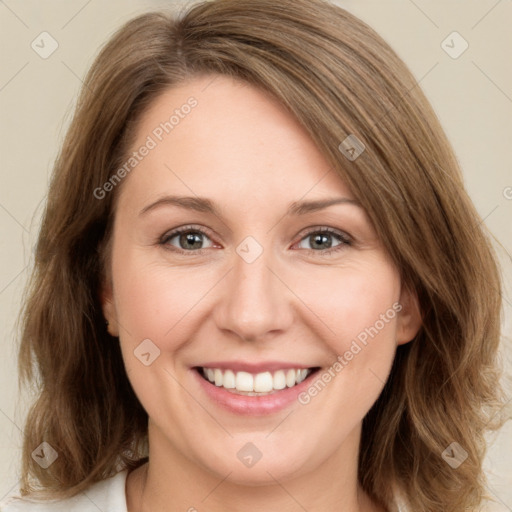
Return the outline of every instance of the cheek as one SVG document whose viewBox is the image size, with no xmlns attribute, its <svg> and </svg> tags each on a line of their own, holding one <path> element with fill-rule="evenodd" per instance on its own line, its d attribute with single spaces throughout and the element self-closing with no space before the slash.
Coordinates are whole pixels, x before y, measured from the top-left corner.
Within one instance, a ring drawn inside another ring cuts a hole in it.
<svg viewBox="0 0 512 512">
<path fill-rule="evenodd" d="M 323 368 L 307 389 L 297 399 L 311 417 L 322 418 L 318 427 L 321 435 L 329 434 L 331 441 L 334 437 L 340 442 L 363 418 L 378 398 L 389 375 L 396 350 L 396 335 L 399 289 L 393 273 L 387 273 L 384 266 L 378 277 L 362 273 L 341 274 L 330 280 L 331 293 L 327 297 L 319 293 L 310 293 L 310 306 L 321 319 L 322 340 L 331 352 L 331 360 L 328 368 Z M 328 425 L 339 425 L 335 433 L 330 432 Z"/>
<path fill-rule="evenodd" d="M 196 306 L 208 289 L 208 284 L 203 281 L 202 285 L 199 277 L 202 273 L 155 264 L 141 250 L 128 248 L 118 251 L 118 257 L 113 259 L 113 278 L 115 286 L 116 309 L 120 326 L 120 339 L 124 363 L 129 379 L 136 394 L 151 418 L 160 418 L 160 423 L 168 425 L 169 432 L 180 435 L 178 426 L 166 415 L 182 406 L 182 390 L 175 380 L 179 350 L 192 338 L 192 330 L 197 323 L 194 319 L 200 309 Z M 167 405 L 162 410 L 162 403 Z"/>
<path fill-rule="evenodd" d="M 357 339 L 364 345 L 365 341 L 378 337 L 382 339 L 394 338 L 396 328 L 397 304 L 400 293 L 400 281 L 393 267 L 384 260 L 348 265 L 341 268 L 324 269 L 326 268 L 311 269 L 307 280 L 297 274 L 297 279 L 293 284 L 294 290 L 313 314 L 311 318 L 323 333 L 322 337 L 336 354 L 342 354 L 351 347 L 352 341 Z"/>
<path fill-rule="evenodd" d="M 400 280 L 393 267 L 383 261 L 371 265 L 338 269 L 324 279 L 319 272 L 315 281 L 318 286 L 309 288 L 307 304 L 322 321 L 321 326 L 323 342 L 329 347 L 332 359 L 328 368 L 323 369 L 307 390 L 299 398 L 299 403 L 304 404 L 311 414 L 326 416 L 325 422 L 338 422 L 341 412 L 347 427 L 352 427 L 363 418 L 378 397 L 389 375 L 396 348 L 396 338 L 397 316 L 401 308 L 398 302 L 400 294 Z M 341 429 L 340 436 L 347 432 Z"/>
<path fill-rule="evenodd" d="M 121 331 L 125 330 L 125 335 L 134 340 L 147 338 L 154 339 L 167 344 L 180 336 L 176 335 L 182 331 L 188 321 L 189 315 L 193 316 L 195 307 L 206 294 L 210 286 L 208 279 L 203 270 L 185 269 L 179 266 L 174 268 L 145 260 L 143 255 L 134 251 L 134 254 L 128 254 L 120 260 L 114 270 L 114 281 L 116 285 L 116 308 L 121 325 Z"/>
<path fill-rule="evenodd" d="M 353 404 L 354 411 L 360 408 L 362 414 L 377 397 L 388 376 L 396 349 L 397 316 L 401 307 L 398 302 L 400 294 L 400 280 L 394 268 L 383 259 L 366 264 L 352 265 L 335 269 L 328 273 L 319 271 L 311 276 L 310 286 L 301 290 L 304 301 L 321 321 L 314 320 L 317 332 L 321 332 L 320 337 L 331 353 L 331 359 L 328 372 L 323 372 L 323 383 L 338 390 L 328 398 L 334 400 L 332 405 L 335 409 L 338 403 Z"/>
</svg>

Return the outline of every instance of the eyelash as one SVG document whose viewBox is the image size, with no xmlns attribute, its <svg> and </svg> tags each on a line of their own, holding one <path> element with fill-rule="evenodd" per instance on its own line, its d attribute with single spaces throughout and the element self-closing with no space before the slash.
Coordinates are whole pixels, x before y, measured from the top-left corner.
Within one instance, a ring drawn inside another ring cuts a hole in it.
<svg viewBox="0 0 512 512">
<path fill-rule="evenodd" d="M 327 233 L 335 236 L 339 239 L 340 243 L 336 246 L 332 248 L 322 250 L 306 249 L 301 249 L 305 252 L 319 254 L 323 256 L 328 256 L 353 244 L 350 236 L 344 232 L 327 227 L 315 227 L 305 233 L 299 241 L 300 242 L 313 234 L 320 234 Z M 184 233 L 193 233 L 203 235 L 211 239 L 208 232 L 194 226 L 183 226 L 165 234 L 161 237 L 158 243 L 163 246 L 168 250 L 182 254 L 191 254 L 200 255 L 209 249 L 184 250 L 174 246 L 169 246 L 168 242 L 173 238 Z"/>
</svg>

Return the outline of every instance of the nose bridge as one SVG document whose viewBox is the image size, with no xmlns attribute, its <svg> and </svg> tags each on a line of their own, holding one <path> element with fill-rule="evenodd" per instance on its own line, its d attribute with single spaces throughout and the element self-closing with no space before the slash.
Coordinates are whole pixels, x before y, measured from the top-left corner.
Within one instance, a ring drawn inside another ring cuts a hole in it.
<svg viewBox="0 0 512 512">
<path fill-rule="evenodd" d="M 253 237 L 247 237 L 236 247 L 236 252 L 233 256 L 233 266 L 228 278 L 230 280 L 220 306 L 221 314 L 219 318 L 219 327 L 233 331 L 241 338 L 254 341 L 263 337 L 268 333 L 286 329 L 291 322 L 291 310 L 285 285 L 274 274 L 277 265 L 271 249 L 265 248 Z"/>
</svg>

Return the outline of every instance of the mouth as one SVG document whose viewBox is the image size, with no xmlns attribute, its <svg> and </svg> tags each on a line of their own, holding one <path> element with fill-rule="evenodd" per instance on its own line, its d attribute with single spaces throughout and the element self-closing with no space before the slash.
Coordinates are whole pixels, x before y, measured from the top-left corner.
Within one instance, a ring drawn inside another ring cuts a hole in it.
<svg viewBox="0 0 512 512">
<path fill-rule="evenodd" d="M 298 368 L 284 368 L 271 371 L 267 371 L 256 373 L 252 373 L 245 371 L 237 371 L 233 369 L 213 367 L 203 367 L 199 366 L 193 368 L 202 379 L 215 386 L 235 395 L 242 395 L 252 397 L 261 397 L 281 393 L 287 389 L 294 388 L 319 371 L 320 367 Z"/>
<path fill-rule="evenodd" d="M 321 370 L 321 366 L 307 366 L 298 362 L 271 360 L 262 361 L 235 359 L 227 361 L 210 361 L 189 368 L 198 391 L 213 407 L 221 409 L 230 414 L 252 416 L 264 416 L 280 412 L 300 403 L 297 398 L 308 388 Z"/>
</svg>

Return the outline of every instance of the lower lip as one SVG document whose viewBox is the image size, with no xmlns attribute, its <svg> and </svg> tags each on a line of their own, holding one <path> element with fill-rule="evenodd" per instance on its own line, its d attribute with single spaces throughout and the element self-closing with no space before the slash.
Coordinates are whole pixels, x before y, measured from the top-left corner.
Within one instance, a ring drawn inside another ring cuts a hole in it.
<svg viewBox="0 0 512 512">
<path fill-rule="evenodd" d="M 260 396 L 252 396 L 235 394 L 204 379 L 196 369 L 191 369 L 201 388 L 209 398 L 219 406 L 232 413 L 248 415 L 262 415 L 275 413 L 284 409 L 298 400 L 298 396 L 301 392 L 305 391 L 310 384 L 310 379 L 318 373 L 318 370 L 312 373 L 302 382 L 290 388 L 285 388 L 274 393 Z"/>
</svg>

